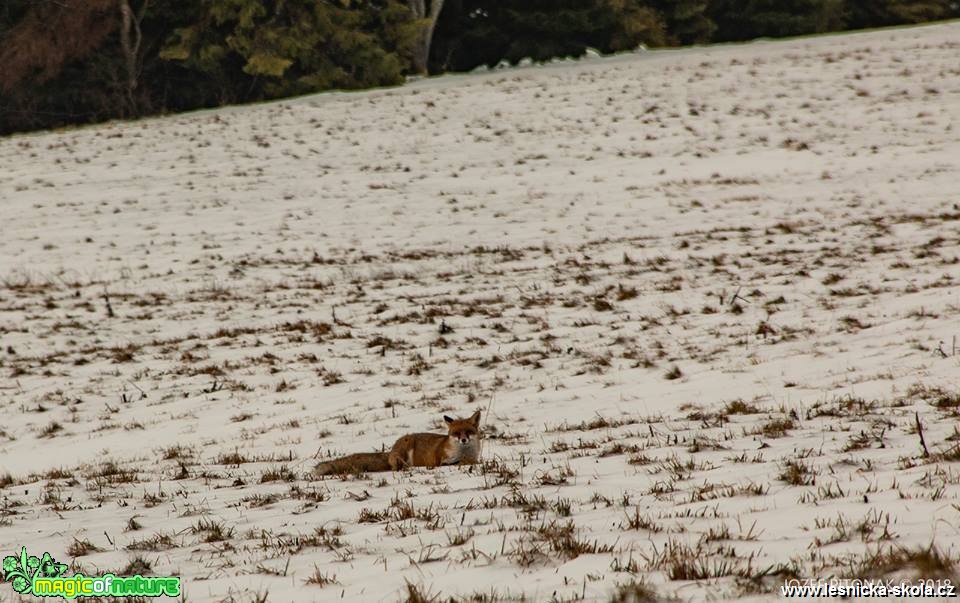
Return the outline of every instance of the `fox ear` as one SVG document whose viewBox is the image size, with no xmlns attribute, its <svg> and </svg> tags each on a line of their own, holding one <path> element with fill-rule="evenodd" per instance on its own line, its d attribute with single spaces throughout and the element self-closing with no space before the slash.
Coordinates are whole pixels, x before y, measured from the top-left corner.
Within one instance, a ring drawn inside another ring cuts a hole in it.
<svg viewBox="0 0 960 603">
<path fill-rule="evenodd" d="M 450 423 L 454 422 L 454 419 L 448 416 L 444 415 L 443 418 L 445 422 L 449 424 Z"/>
<path fill-rule="evenodd" d="M 478 426 L 480 422 L 481 412 L 480 410 L 477 410 L 468 420 L 476 426 Z"/>
</svg>

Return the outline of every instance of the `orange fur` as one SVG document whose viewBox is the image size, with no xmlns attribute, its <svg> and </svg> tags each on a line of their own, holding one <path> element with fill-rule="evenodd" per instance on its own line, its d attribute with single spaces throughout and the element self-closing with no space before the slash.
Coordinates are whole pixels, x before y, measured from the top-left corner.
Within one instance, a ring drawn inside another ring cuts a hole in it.
<svg viewBox="0 0 960 603">
<path fill-rule="evenodd" d="M 435 467 L 447 464 L 473 463 L 477 461 L 480 435 L 479 430 L 480 410 L 467 419 L 454 419 L 444 416 L 448 426 L 448 434 L 422 433 L 406 435 L 398 439 L 391 449 L 388 460 L 391 467 L 394 471 L 409 467 Z"/>
<path fill-rule="evenodd" d="M 481 435 L 479 429 L 480 411 L 477 411 L 467 419 L 454 419 L 444 415 L 448 428 L 448 434 L 426 433 L 406 434 L 397 440 L 389 452 L 369 453 L 360 453 L 333 460 L 320 463 L 314 469 L 315 474 L 321 476 L 335 474 L 387 471 L 391 470 L 396 471 L 411 467 L 435 467 L 443 465 L 476 463 L 478 459 Z"/>
</svg>

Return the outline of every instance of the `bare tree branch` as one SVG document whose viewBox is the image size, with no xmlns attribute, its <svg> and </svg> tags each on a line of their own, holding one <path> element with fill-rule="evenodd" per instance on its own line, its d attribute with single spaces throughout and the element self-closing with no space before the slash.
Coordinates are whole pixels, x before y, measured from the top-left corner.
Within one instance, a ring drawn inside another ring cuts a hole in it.
<svg viewBox="0 0 960 603">
<path fill-rule="evenodd" d="M 444 5 L 444 0 L 429 0 L 429 7 L 426 0 L 409 0 L 409 6 L 416 19 L 426 21 L 414 52 L 413 61 L 413 67 L 418 73 L 426 74 L 432 40 L 437 21 Z"/>
<path fill-rule="evenodd" d="M 142 34 L 140 24 L 147 10 L 149 0 L 145 0 L 138 11 L 135 14 L 128 0 L 118 0 L 121 17 L 121 28 L 120 32 L 121 46 L 124 56 L 126 76 L 126 100 L 128 105 L 127 110 L 131 113 L 136 113 L 136 105 L 133 94 L 138 85 L 141 58 L 140 53 Z"/>
</svg>

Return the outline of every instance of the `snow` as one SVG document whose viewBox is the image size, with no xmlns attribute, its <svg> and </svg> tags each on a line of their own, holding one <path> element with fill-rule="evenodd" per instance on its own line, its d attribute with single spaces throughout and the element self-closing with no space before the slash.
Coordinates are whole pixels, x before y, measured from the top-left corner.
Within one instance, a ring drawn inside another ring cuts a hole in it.
<svg viewBox="0 0 960 603">
<path fill-rule="evenodd" d="M 953 577 L 950 570 L 889 553 L 930 546 L 956 561 L 960 486 L 958 353 L 960 255 L 958 22 L 920 28 L 641 54 L 416 81 L 402 88 L 308 96 L 288 101 L 0 139 L 0 409 L 0 551 L 45 551 L 87 574 L 121 570 L 139 554 L 157 575 L 180 575 L 187 600 L 405 601 L 408 584 L 436 596 L 607 601 L 618 584 L 642 580 L 664 598 L 777 600 L 784 578 Z M 467 415 L 483 410 L 484 465 L 317 480 L 309 472 L 317 460 L 387 446 L 404 433 L 442 429 L 441 414 Z M 919 416 L 929 454 L 924 457 L 915 419 Z M 795 484 L 787 482 L 791 461 L 801 463 Z M 308 584 L 315 571 L 336 582 Z"/>
</svg>

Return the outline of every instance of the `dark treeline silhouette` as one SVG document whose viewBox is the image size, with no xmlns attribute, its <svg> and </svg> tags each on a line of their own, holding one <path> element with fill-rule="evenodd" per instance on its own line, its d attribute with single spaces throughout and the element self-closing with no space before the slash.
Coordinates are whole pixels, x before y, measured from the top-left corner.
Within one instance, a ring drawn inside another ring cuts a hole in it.
<svg viewBox="0 0 960 603">
<path fill-rule="evenodd" d="M 588 47 L 611 53 L 645 45 L 652 47 L 724 42 L 933 21 L 960 16 L 960 0 L 199 0 L 5 0 L 0 10 L 0 134 L 271 99 L 334 88 L 351 89 L 397 84 L 410 74 L 471 70 L 481 65 L 582 55 Z"/>
</svg>

